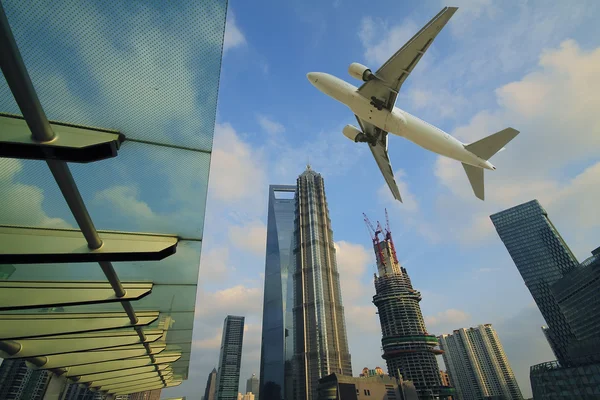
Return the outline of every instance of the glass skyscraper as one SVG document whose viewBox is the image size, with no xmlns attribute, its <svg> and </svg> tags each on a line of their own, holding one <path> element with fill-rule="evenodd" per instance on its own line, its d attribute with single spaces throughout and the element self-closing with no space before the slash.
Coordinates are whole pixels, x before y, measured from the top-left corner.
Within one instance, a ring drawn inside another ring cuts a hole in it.
<svg viewBox="0 0 600 400">
<path fill-rule="evenodd" d="M 223 329 L 219 360 L 219 367 L 217 373 L 217 400 L 237 400 L 238 394 L 239 381 L 243 339 L 245 317 L 228 315 L 225 319 Z"/>
<path fill-rule="evenodd" d="M 548 325 L 545 333 L 558 361 L 563 365 L 570 365 L 570 360 L 567 349 L 575 337 L 570 326 L 552 292 L 552 285 L 564 276 L 578 267 L 579 263 L 548 217 L 547 213 L 537 200 L 533 200 L 495 214 L 490 217 L 499 235 L 520 273 Z"/>
<path fill-rule="evenodd" d="M 293 274 L 294 298 L 293 318 L 294 322 L 294 399 L 303 400 L 312 400 L 317 398 L 318 379 L 334 373 L 352 376 L 351 360 L 348 348 L 345 323 L 333 237 L 325 193 L 323 178 L 309 167 L 298 177 L 295 203 L 294 244 L 295 265 Z"/>
<path fill-rule="evenodd" d="M 260 394 L 260 400 L 279 400 L 285 397 L 286 386 L 291 391 L 291 358 L 293 354 L 293 344 L 291 340 L 293 325 L 291 314 L 292 308 L 292 296 L 291 283 L 292 276 L 290 272 L 293 264 L 292 252 L 294 229 L 295 199 L 296 185 L 270 185 L 269 194 L 265 272 L 262 330 L 260 376 L 260 389 L 255 395 Z M 287 377 L 288 384 L 285 383 Z"/>
</svg>

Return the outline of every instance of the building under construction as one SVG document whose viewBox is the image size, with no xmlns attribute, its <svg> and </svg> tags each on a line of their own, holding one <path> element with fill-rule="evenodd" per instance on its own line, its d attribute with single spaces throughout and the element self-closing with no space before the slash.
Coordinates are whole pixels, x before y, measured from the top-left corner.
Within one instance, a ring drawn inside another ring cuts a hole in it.
<svg viewBox="0 0 600 400">
<path fill-rule="evenodd" d="M 448 387 L 442 386 L 436 355 L 442 354 L 441 350 L 437 349 L 438 343 L 436 336 L 428 334 L 420 308 L 421 294 L 413 288 L 406 269 L 402 267 L 398 261 L 389 225 L 388 215 L 386 210 L 386 229 L 382 228 L 379 222 L 375 228 L 365 214 L 365 221 L 370 229 L 377 262 L 378 274 L 375 274 L 374 281 L 376 293 L 372 301 L 377 306 L 382 332 L 383 357 L 386 361 L 389 375 L 397 378 L 401 374 L 403 379 L 412 381 L 417 389 L 420 399 L 428 399 L 447 398 L 453 391 Z"/>
</svg>

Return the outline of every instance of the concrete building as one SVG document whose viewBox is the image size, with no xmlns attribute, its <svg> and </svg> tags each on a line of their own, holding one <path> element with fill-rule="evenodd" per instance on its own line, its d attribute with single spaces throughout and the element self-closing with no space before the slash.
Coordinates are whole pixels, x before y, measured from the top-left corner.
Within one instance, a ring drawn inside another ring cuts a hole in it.
<svg viewBox="0 0 600 400">
<path fill-rule="evenodd" d="M 452 386 L 450 382 L 449 374 L 445 371 L 444 370 L 440 370 L 440 375 L 441 381 L 443 386 Z"/>
<path fill-rule="evenodd" d="M 376 376 L 385 375 L 384 370 L 379 367 L 374 368 L 376 369 L 369 369 L 368 367 L 364 367 L 360 375 L 360 377 L 365 377 Z"/>
<path fill-rule="evenodd" d="M 161 389 L 154 389 L 156 390 L 147 391 L 136 393 L 130 395 L 129 400 L 159 400 L 161 395 Z"/>
<path fill-rule="evenodd" d="M 376 257 L 378 272 L 374 277 L 375 295 L 372 300 L 378 311 L 382 333 L 383 357 L 386 361 L 389 375 L 397 378 L 401 376 L 414 383 L 421 399 L 436 398 L 441 395 L 446 395 L 451 393 L 442 387 L 436 355 L 443 353 L 437 348 L 438 344 L 437 337 L 428 333 L 425 324 L 420 308 L 421 294 L 413 288 L 406 269 L 402 267 L 398 261 L 389 226 L 384 231 L 380 224 L 375 229 L 365 215 L 365 220 L 372 231 L 373 245 Z M 380 241 L 380 233 L 383 237 Z"/>
<path fill-rule="evenodd" d="M 328 210 L 323 177 L 308 167 L 297 179 L 294 243 L 295 266 L 293 282 L 294 304 L 293 312 L 294 326 L 294 389 L 293 398 L 299 400 L 312 400 L 316 398 L 319 379 L 333 373 L 352 376 L 351 358 L 349 354 L 345 322 L 333 236 Z"/>
<path fill-rule="evenodd" d="M 257 400 L 259 399 L 259 381 L 255 374 L 251 374 L 253 375 L 247 380 L 246 387 L 246 393 L 252 393 Z"/>
<path fill-rule="evenodd" d="M 217 383 L 216 396 L 217 400 L 236 400 L 238 395 L 240 368 L 242 353 L 243 338 L 245 317 L 228 315 L 225 319 L 224 322 L 217 375 Z"/>
<path fill-rule="evenodd" d="M 16 359 L 16 360 L 7 359 L 3 361 L 0 367 L 0 399 L 5 400 L 41 400 L 43 397 L 50 378 L 50 372 L 43 370 L 32 370 L 27 367 L 25 361 Z"/>
<path fill-rule="evenodd" d="M 293 253 L 294 239 L 295 199 L 296 185 L 270 185 L 268 209 L 263 308 L 260 372 L 260 390 L 249 390 L 262 400 L 279 400 L 285 397 L 290 398 L 292 389 L 293 329 L 293 285 L 292 287 L 294 257 Z M 289 393 L 285 396 L 286 386 Z"/>
<path fill-rule="evenodd" d="M 245 393 L 247 394 L 238 393 L 237 400 L 255 400 L 256 398 L 254 394 L 250 392 Z"/>
<path fill-rule="evenodd" d="M 490 323 L 473 328 L 454 330 L 453 334 L 444 334 L 439 337 L 440 345 L 444 353 L 443 357 L 452 386 L 456 389 L 457 397 L 463 400 L 481 400 L 491 398 L 497 398 L 505 400 L 522 400 L 522 395 L 497 334 Z"/>
<path fill-rule="evenodd" d="M 558 303 L 552 293 L 552 286 L 565 275 L 573 271 L 578 267 L 579 263 L 549 218 L 547 213 L 536 199 L 497 213 L 490 217 L 500 237 L 507 249 L 543 316 L 548 326 L 545 334 L 556 357 L 562 365 L 570 365 L 567 348 L 575 337 L 570 325 L 561 310 Z"/>
<path fill-rule="evenodd" d="M 216 400 L 216 396 L 217 376 L 217 371 L 215 367 L 208 376 L 204 394 L 204 400 Z"/>
<path fill-rule="evenodd" d="M 319 380 L 318 393 L 317 400 L 358 400 L 362 399 L 369 400 L 419 400 L 416 388 L 410 381 L 406 381 L 385 375 L 378 375 L 367 377 L 353 377 L 336 374 L 332 374 Z"/>
</svg>

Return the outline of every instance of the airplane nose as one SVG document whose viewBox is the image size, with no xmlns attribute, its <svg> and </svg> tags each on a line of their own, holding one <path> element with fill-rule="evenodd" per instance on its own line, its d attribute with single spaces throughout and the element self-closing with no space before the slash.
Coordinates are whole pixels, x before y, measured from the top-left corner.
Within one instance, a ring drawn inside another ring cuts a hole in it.
<svg viewBox="0 0 600 400">
<path fill-rule="evenodd" d="M 318 81 L 318 74 L 314 72 L 311 72 L 307 74 L 307 77 L 310 82 L 314 84 L 315 83 Z"/>
</svg>

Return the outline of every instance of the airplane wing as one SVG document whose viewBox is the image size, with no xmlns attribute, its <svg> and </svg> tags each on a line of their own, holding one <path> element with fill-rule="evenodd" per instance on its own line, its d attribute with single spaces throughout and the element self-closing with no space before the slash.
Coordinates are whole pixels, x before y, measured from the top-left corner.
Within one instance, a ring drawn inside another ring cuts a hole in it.
<svg viewBox="0 0 600 400">
<path fill-rule="evenodd" d="M 374 125 L 356 116 L 357 120 L 363 131 L 365 133 L 377 138 L 375 147 L 371 143 L 368 146 L 372 153 L 379 168 L 395 199 L 396 199 L 402 202 L 401 196 L 396 182 L 393 173 L 392 167 L 388 155 L 387 149 L 388 142 L 387 133 Z"/>
<path fill-rule="evenodd" d="M 426 25 L 386 62 L 375 72 L 375 76 L 380 79 L 373 79 L 363 84 L 358 90 L 362 95 L 368 99 L 374 97 L 383 102 L 384 107 L 389 110 L 393 109 L 400 88 L 431 44 L 437 35 L 446 24 L 458 8 L 456 7 L 445 7 Z"/>
</svg>

